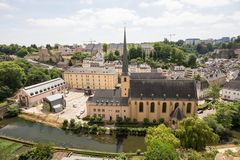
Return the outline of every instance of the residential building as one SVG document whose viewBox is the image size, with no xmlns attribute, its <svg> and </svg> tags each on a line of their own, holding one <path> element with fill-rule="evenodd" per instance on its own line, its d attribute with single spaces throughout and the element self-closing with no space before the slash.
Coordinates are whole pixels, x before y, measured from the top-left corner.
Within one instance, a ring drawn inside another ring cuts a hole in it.
<svg viewBox="0 0 240 160">
<path fill-rule="evenodd" d="M 62 93 L 63 94 L 65 90 L 65 84 L 64 80 L 60 78 L 55 78 L 57 79 L 54 79 L 37 84 L 26 87 L 25 87 L 22 89 L 20 91 L 17 95 L 18 99 L 19 102 L 21 107 L 32 107 L 34 106 L 42 103 L 44 98 L 45 98 L 48 96 L 53 95 L 58 93 Z"/>
<path fill-rule="evenodd" d="M 121 56 L 123 53 L 123 44 L 121 43 L 110 43 L 108 46 L 107 50 L 108 52 L 112 52 L 115 53 L 115 51 L 118 51 Z"/>
<path fill-rule="evenodd" d="M 240 80 L 233 80 L 225 84 L 223 88 L 222 89 L 221 94 L 221 98 L 225 100 L 229 100 L 231 101 L 236 100 L 240 100 Z"/>
<path fill-rule="evenodd" d="M 201 42 L 202 41 L 198 38 L 189 38 L 191 39 L 187 39 L 185 40 L 185 44 L 192 45 L 194 46 L 200 44 Z"/>
<path fill-rule="evenodd" d="M 76 67 L 72 67 L 70 68 L 64 72 L 63 76 L 66 83 L 70 88 L 85 89 L 94 89 L 92 90 L 99 89 L 114 89 L 118 83 L 118 75 L 116 71 L 112 68 L 108 68 L 102 67 L 104 68 L 96 67 L 88 67 L 84 68 Z"/>
<path fill-rule="evenodd" d="M 116 120 L 117 117 L 121 117 L 124 119 L 128 118 L 142 122 L 147 117 L 150 121 L 159 120 L 161 117 L 168 124 L 174 128 L 178 126 L 180 119 L 181 121 L 184 117 L 195 116 L 197 109 L 197 95 L 196 84 L 194 80 L 169 80 L 161 74 L 151 73 L 129 73 L 128 68 L 126 36 L 126 33 L 124 29 L 124 40 L 123 61 L 121 78 L 121 84 L 120 88 L 112 89 L 96 90 L 94 96 L 89 98 L 87 102 L 87 114 L 90 115 L 101 116 L 107 121 Z"/>
</svg>

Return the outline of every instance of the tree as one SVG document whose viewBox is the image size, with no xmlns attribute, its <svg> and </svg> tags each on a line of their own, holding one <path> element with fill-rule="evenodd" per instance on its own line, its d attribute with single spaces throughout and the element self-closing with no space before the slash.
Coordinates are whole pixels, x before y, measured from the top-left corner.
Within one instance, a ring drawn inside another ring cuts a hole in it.
<svg viewBox="0 0 240 160">
<path fill-rule="evenodd" d="M 13 106 L 9 106 L 8 109 L 7 113 L 7 117 L 14 117 L 18 116 L 19 112 L 20 114 L 19 106 L 17 105 L 11 105 Z"/>
<path fill-rule="evenodd" d="M 176 131 L 176 136 L 180 139 L 181 145 L 182 147 L 187 148 L 191 148 L 199 151 L 205 149 L 206 145 L 214 144 L 218 142 L 219 140 L 219 138 L 206 123 L 202 120 L 196 117 L 192 118 L 187 118 L 183 120 L 180 124 L 178 129 Z"/>
<path fill-rule="evenodd" d="M 62 129 L 66 130 L 68 127 L 68 120 L 65 119 L 63 122 L 62 127 Z"/>
<path fill-rule="evenodd" d="M 1 87 L 2 90 L 6 90 L 10 91 L 11 89 L 11 93 L 9 94 L 13 94 L 18 89 L 22 87 L 25 80 L 25 74 L 22 68 L 13 62 L 0 62 L 0 86 L 4 86 L 3 88 Z"/>
<path fill-rule="evenodd" d="M 61 77 L 61 73 L 62 75 L 61 70 L 54 68 L 50 70 L 49 69 L 49 74 L 51 78 L 52 79 L 56 78 Z"/>
<path fill-rule="evenodd" d="M 197 59 L 195 55 L 190 55 L 188 61 L 189 62 L 187 62 L 189 67 L 193 68 L 197 66 L 196 62 L 196 58 Z"/>
<path fill-rule="evenodd" d="M 108 47 L 108 46 L 105 42 L 103 45 L 103 52 L 107 53 Z"/>
<path fill-rule="evenodd" d="M 5 85 L 4 87 L 4 85 L 0 85 L 0 101 L 2 101 L 11 96 L 13 92 L 9 87 Z"/>
<path fill-rule="evenodd" d="M 212 99 L 213 97 L 213 101 L 215 104 L 216 100 L 220 97 L 220 87 L 217 85 L 213 85 L 209 87 L 208 94 Z"/>
<path fill-rule="evenodd" d="M 178 154 L 176 150 L 172 144 L 165 143 L 161 141 L 157 141 L 151 141 L 151 143 L 147 145 L 146 158 L 146 160 L 178 160 L 180 159 Z"/>
<path fill-rule="evenodd" d="M 73 65 L 71 60 L 69 60 L 68 66 L 72 66 Z"/>
<path fill-rule="evenodd" d="M 20 48 L 22 49 L 18 50 L 16 54 L 17 56 L 22 58 L 28 54 L 28 50 L 25 48 Z"/>
<path fill-rule="evenodd" d="M 30 69 L 28 73 L 27 78 L 26 85 L 29 85 L 27 86 L 43 82 L 51 79 L 51 77 L 45 72 L 49 72 L 46 70 L 46 71 L 41 68 L 38 68 L 34 67 Z"/>
<path fill-rule="evenodd" d="M 53 49 L 51 48 L 53 47 L 49 44 L 46 44 L 46 48 L 49 50 Z"/>
<path fill-rule="evenodd" d="M 20 154 L 19 160 L 33 160 L 31 159 L 44 160 L 51 159 L 53 155 L 54 151 L 55 150 L 51 147 L 53 146 L 42 144 L 37 144 L 34 148 L 25 153 L 21 155 Z"/>
<path fill-rule="evenodd" d="M 151 141 L 160 141 L 166 143 L 171 144 L 175 147 L 178 147 L 180 143 L 180 141 L 175 137 L 170 128 L 168 128 L 163 124 L 162 124 L 157 127 L 152 127 L 148 128 L 146 138 L 145 136 L 145 141 L 148 145 L 149 143 L 150 145 Z"/>
<path fill-rule="evenodd" d="M 198 44 L 196 48 L 197 52 L 200 54 L 206 54 L 208 51 L 207 46 L 204 44 Z"/>
<path fill-rule="evenodd" d="M 84 62 L 82 61 L 89 55 L 87 53 L 77 52 L 75 53 L 74 54 L 74 55 L 70 58 L 74 60 L 79 60 L 80 62 Z"/>
<path fill-rule="evenodd" d="M 120 56 L 120 52 L 118 50 L 114 50 L 116 51 L 114 52 L 115 56 L 119 57 Z"/>
</svg>

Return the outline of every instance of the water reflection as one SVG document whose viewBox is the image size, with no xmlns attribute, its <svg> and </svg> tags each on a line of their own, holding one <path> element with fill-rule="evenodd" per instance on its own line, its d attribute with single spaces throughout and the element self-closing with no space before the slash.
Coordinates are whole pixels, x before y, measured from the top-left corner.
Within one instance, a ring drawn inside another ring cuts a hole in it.
<svg viewBox="0 0 240 160">
<path fill-rule="evenodd" d="M 58 146 L 69 147 L 94 150 L 100 151 L 115 152 L 134 152 L 138 149 L 145 150 L 144 138 L 142 137 L 116 135 L 116 137 L 108 135 L 95 136 L 91 135 L 73 134 L 74 133 L 64 131 L 60 129 L 55 128 L 38 123 L 27 121 L 20 118 L 7 119 L 9 120 L 0 121 L 0 126 L 4 126 L 0 130 L 0 135 L 5 135 L 10 137 L 19 138 L 25 140 L 31 141 L 48 143 L 52 143 Z"/>
</svg>

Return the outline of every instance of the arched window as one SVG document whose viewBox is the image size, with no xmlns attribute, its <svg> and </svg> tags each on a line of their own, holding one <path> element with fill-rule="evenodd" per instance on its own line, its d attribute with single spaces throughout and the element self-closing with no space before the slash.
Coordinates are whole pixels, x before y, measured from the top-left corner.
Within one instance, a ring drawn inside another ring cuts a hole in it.
<svg viewBox="0 0 240 160">
<path fill-rule="evenodd" d="M 143 112 L 144 108 L 143 107 L 143 102 L 140 102 L 139 105 L 139 112 Z"/>
<path fill-rule="evenodd" d="M 126 76 L 125 78 L 124 76 L 124 82 L 128 81 L 127 80 Z"/>
<path fill-rule="evenodd" d="M 192 104 L 190 103 L 188 103 L 187 106 L 187 113 L 191 113 Z"/>
<path fill-rule="evenodd" d="M 178 101 L 177 103 L 175 103 L 174 111 L 179 105 Z"/>
<path fill-rule="evenodd" d="M 155 103 L 153 102 L 151 102 L 150 107 L 150 112 L 154 113 L 155 111 Z"/>
<path fill-rule="evenodd" d="M 166 113 L 167 107 L 167 106 L 166 102 L 163 102 L 162 107 L 162 113 Z"/>
</svg>

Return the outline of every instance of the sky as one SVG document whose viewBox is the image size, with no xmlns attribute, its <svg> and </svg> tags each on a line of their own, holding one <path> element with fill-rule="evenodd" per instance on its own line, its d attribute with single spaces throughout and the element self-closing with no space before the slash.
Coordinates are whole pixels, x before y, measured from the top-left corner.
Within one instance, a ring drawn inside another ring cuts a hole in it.
<svg viewBox="0 0 240 160">
<path fill-rule="evenodd" d="M 206 39 L 211 38 L 218 39 L 225 36 L 231 37 L 240 35 L 240 0 L 0 0 L 0 44 L 7 44 L 16 43 L 22 45 L 26 45 L 35 44 L 39 45 L 52 44 L 75 44 L 90 43 L 90 41 L 106 43 L 117 43 L 123 41 L 123 27 L 127 26 L 127 42 L 140 42 L 159 41 L 165 38 L 170 39 L 170 34 L 172 34 L 171 39 L 175 41 L 180 39 L 193 38 L 197 38 Z"/>
</svg>

